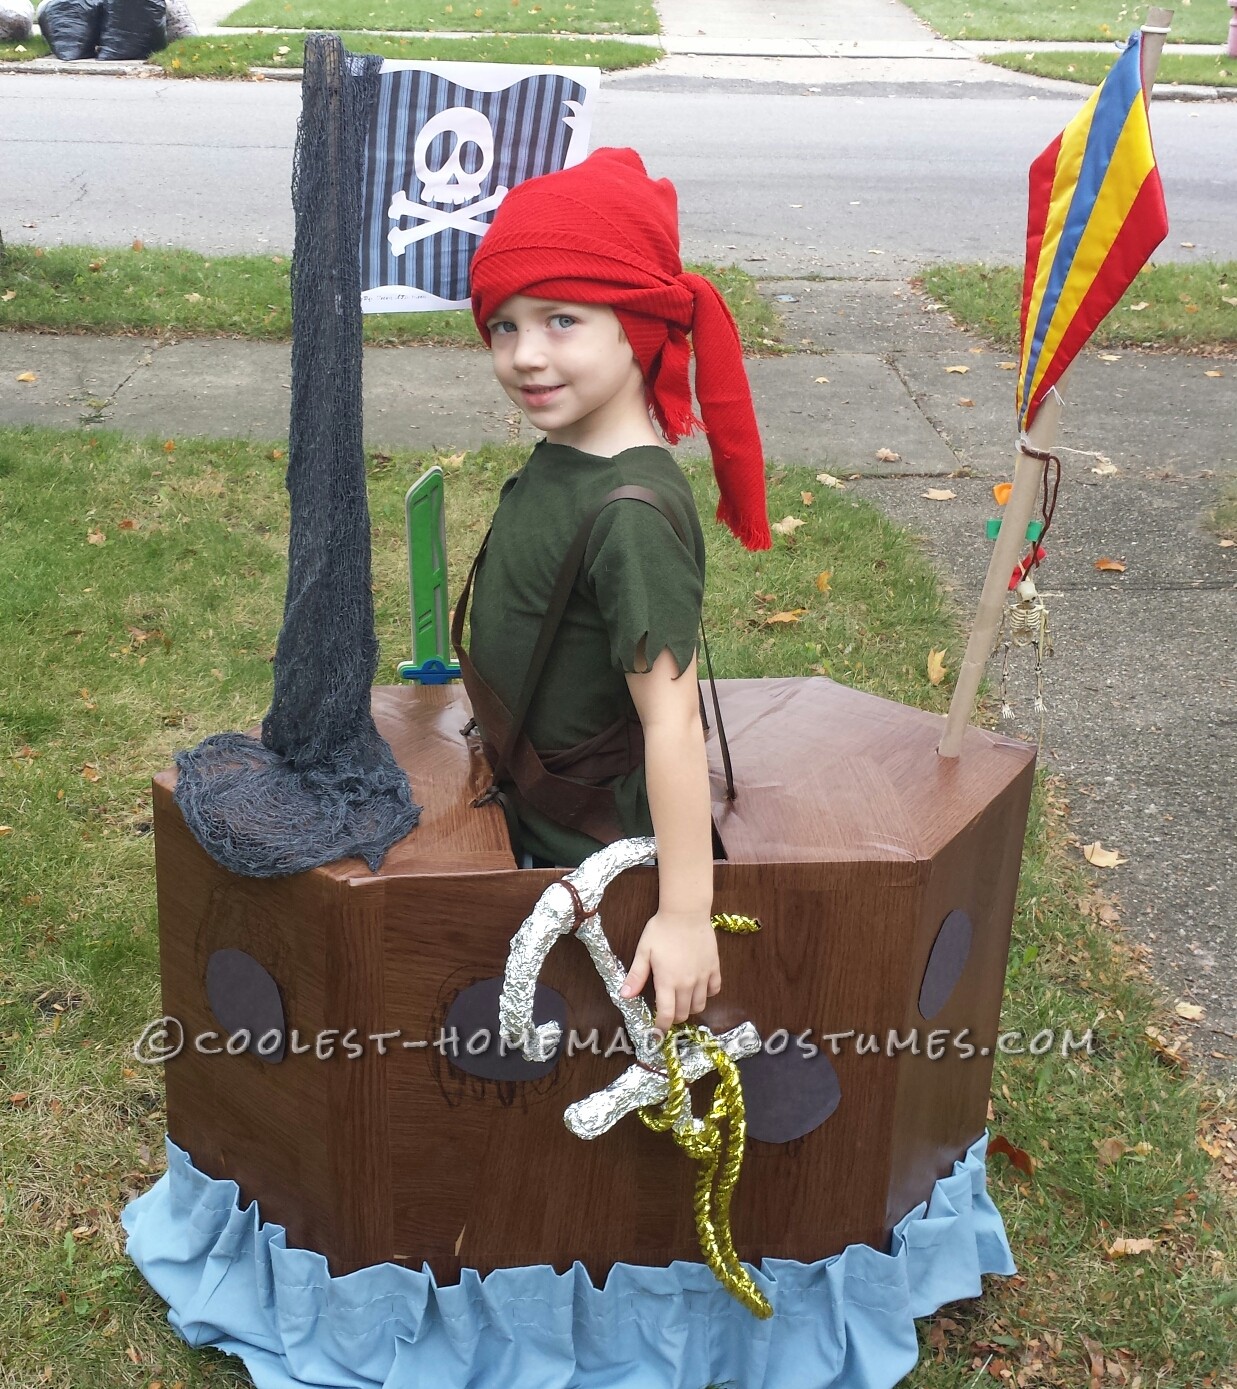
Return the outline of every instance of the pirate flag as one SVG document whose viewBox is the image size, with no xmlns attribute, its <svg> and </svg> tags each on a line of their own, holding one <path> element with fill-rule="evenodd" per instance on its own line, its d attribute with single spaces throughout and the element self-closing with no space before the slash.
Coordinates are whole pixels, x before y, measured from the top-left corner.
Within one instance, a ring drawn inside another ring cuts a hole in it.
<svg viewBox="0 0 1237 1389">
<path fill-rule="evenodd" d="M 516 183 L 579 163 L 587 154 L 593 103 L 600 77 L 598 69 L 529 67 L 501 64 L 384 62 L 365 152 L 361 246 L 362 309 L 366 312 L 420 311 L 468 307 L 468 264 L 498 205 Z"/>
</svg>

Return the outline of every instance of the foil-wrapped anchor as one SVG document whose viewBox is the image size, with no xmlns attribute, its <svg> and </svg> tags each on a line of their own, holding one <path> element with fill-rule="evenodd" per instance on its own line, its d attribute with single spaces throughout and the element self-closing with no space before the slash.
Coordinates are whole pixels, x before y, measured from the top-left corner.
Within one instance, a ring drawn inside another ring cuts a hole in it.
<svg viewBox="0 0 1237 1389">
<path fill-rule="evenodd" d="M 562 1039 L 557 1023 L 535 1024 L 533 1018 L 534 990 L 543 963 L 556 940 L 575 930 L 590 955 L 609 996 L 621 1014 L 637 1061 L 611 1084 L 568 1107 L 564 1116 L 568 1129 L 579 1138 L 596 1138 L 633 1110 L 663 1102 L 670 1086 L 661 1064 L 663 1034 L 653 1026 L 653 1015 L 642 998 L 625 999 L 619 993 L 628 971 L 615 954 L 603 930 L 599 909 L 606 886 L 625 869 L 656 861 L 656 840 L 646 837 L 618 841 L 599 850 L 560 881 L 548 886 L 511 941 L 499 1008 L 499 1024 L 503 1041 L 536 1062 L 549 1059 Z M 754 1024 L 746 1022 L 715 1038 L 726 1053 L 737 1060 L 760 1051 L 761 1039 Z M 680 1050 L 685 1079 L 690 1083 L 713 1069 L 713 1063 L 701 1045 L 685 1041 Z M 697 1127 L 700 1121 L 685 1113 L 685 1121 Z"/>
</svg>

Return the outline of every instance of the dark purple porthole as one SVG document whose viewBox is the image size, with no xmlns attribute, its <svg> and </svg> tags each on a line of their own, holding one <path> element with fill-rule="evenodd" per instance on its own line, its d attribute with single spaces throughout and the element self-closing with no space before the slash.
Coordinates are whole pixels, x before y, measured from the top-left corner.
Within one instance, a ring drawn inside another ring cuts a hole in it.
<svg viewBox="0 0 1237 1389">
<path fill-rule="evenodd" d="M 969 956 L 973 931 L 970 917 L 962 909 L 955 909 L 946 916 L 939 929 L 928 959 L 920 989 L 918 1006 L 921 1017 L 930 1021 L 944 1006 L 963 973 Z"/>
<path fill-rule="evenodd" d="M 271 1065 L 283 1060 L 285 1051 L 286 1035 L 284 1011 L 278 987 L 272 975 L 253 957 L 240 949 L 224 948 L 213 952 L 208 959 L 205 976 L 205 987 L 209 1005 L 225 1036 L 224 1041 L 231 1039 L 237 1044 L 232 1053 L 249 1051 Z M 241 1047 L 242 1034 L 248 1034 L 248 1042 Z"/>
<path fill-rule="evenodd" d="M 474 984 L 462 990 L 451 1003 L 444 1024 L 446 1039 L 443 1054 L 453 1067 L 480 1078 L 502 1081 L 528 1081 L 547 1076 L 557 1066 L 559 1051 L 545 1063 L 526 1060 L 519 1048 L 500 1045 L 498 1011 L 503 978 L 495 977 Z M 534 1021 L 538 1025 L 554 1021 L 566 1035 L 567 1005 L 562 995 L 547 986 L 536 984 L 534 998 Z"/>
<path fill-rule="evenodd" d="M 840 1086 L 835 1070 L 825 1052 L 801 1046 L 792 1034 L 783 1048 L 775 1050 L 786 1035 L 784 1031 L 771 1034 L 760 1052 L 738 1062 L 743 1089 L 748 1137 L 757 1141 L 780 1144 L 802 1137 L 822 1125 L 835 1111 L 840 1101 Z"/>
</svg>

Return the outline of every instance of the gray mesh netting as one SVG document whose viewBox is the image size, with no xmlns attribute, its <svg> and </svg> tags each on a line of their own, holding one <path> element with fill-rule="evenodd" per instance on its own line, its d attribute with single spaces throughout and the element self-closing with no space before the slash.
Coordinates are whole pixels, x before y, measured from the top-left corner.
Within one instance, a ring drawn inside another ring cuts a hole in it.
<svg viewBox="0 0 1237 1389">
<path fill-rule="evenodd" d="M 282 876 L 355 854 L 376 870 L 387 850 L 416 824 L 419 815 L 405 775 L 375 727 L 370 710 L 370 688 L 379 660 L 372 604 L 370 531 L 362 437 L 362 326 L 359 263 L 363 151 L 382 59 L 347 54 L 337 36 L 315 35 L 306 41 L 302 109 L 295 152 L 292 193 L 295 216 L 291 419 L 287 481 L 291 508 L 288 580 L 283 624 L 275 655 L 273 699 L 258 740 L 240 733 L 217 734 L 177 756 L 176 800 L 191 830 L 208 853 L 234 873 L 256 877 Z"/>
</svg>

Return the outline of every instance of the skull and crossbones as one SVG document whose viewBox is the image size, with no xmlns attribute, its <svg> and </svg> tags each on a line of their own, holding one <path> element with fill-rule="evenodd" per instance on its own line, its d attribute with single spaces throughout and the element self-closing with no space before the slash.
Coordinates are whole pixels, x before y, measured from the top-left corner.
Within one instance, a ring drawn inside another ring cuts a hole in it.
<svg viewBox="0 0 1237 1389">
<path fill-rule="evenodd" d="M 437 114 L 422 127 L 413 146 L 414 170 L 423 187 L 423 203 L 414 202 L 403 189 L 394 193 L 387 214 L 395 223 L 405 218 L 415 219 L 420 224 L 404 228 L 392 227 L 387 238 L 393 255 L 402 256 L 409 246 L 440 231 L 454 229 L 480 238 L 489 226 L 478 217 L 497 208 L 509 190 L 502 185 L 486 198 L 480 198 L 481 187 L 494 165 L 494 129 L 485 114 L 467 107 L 454 107 Z M 427 161 L 432 142 L 445 133 L 455 135 L 455 142 L 445 162 L 433 169 Z M 469 145 L 480 151 L 478 166 L 471 172 L 464 167 L 464 151 Z"/>
</svg>

